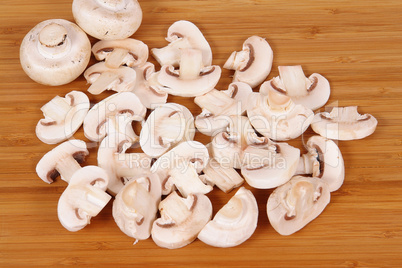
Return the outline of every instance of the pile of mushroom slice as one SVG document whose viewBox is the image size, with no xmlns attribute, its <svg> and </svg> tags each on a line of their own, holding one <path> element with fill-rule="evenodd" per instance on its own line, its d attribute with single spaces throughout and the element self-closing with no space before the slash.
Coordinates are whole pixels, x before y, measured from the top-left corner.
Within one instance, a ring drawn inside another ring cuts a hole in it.
<svg viewBox="0 0 402 268">
<path fill-rule="evenodd" d="M 234 71 L 232 83 L 224 91 L 215 88 L 222 75 L 221 67 L 213 64 L 212 49 L 200 29 L 190 21 L 178 20 L 167 29 L 166 47 L 149 49 L 145 43 L 131 37 L 141 25 L 142 11 L 136 0 L 105 1 L 95 0 L 73 0 L 73 14 L 78 25 L 62 20 L 50 20 L 42 22 L 32 29 L 23 40 L 20 51 L 22 67 L 33 80 L 48 85 L 63 85 L 83 74 L 89 85 L 87 90 L 91 95 L 108 94 L 106 98 L 91 106 L 89 97 L 84 92 L 72 91 L 63 97 L 57 96 L 41 107 L 44 117 L 36 125 L 36 136 L 46 144 L 59 144 L 41 158 L 36 167 L 37 174 L 45 183 L 51 183 L 59 176 L 68 184 L 58 202 L 58 217 L 62 226 L 72 232 L 80 230 L 89 224 L 91 219 L 100 213 L 109 201 L 113 200 L 112 214 L 117 226 L 123 233 L 137 241 L 151 238 L 158 246 L 170 249 L 182 248 L 197 239 L 215 247 L 235 247 L 249 239 L 256 230 L 259 216 L 258 205 L 252 189 L 273 189 L 266 204 L 266 213 L 273 228 L 281 235 L 290 235 L 300 230 L 322 213 L 330 201 L 330 193 L 339 189 L 345 180 L 345 167 L 341 151 L 333 140 L 348 140 L 359 139 L 372 135 L 377 125 L 377 120 L 370 114 L 359 115 L 356 106 L 335 107 L 329 112 L 313 112 L 326 104 L 330 96 L 330 85 L 325 77 L 315 72 L 307 78 L 301 66 L 279 66 L 279 76 L 266 80 L 270 73 L 273 60 L 273 51 L 265 38 L 253 35 L 245 40 L 241 51 L 232 51 L 223 67 Z M 89 154 L 86 141 L 74 139 L 74 134 L 81 126 L 90 145 L 99 145 L 97 156 L 98 166 L 81 166 Z M 168 94 L 183 97 L 195 97 L 194 101 L 202 110 L 201 114 L 194 116 L 188 108 L 180 104 L 167 102 Z M 232 198 L 213 216 L 213 205 L 208 196 L 215 186 Z M 301 136 L 310 126 L 318 135 L 310 137 L 304 145 L 306 153 L 285 142 Z M 194 140 L 196 131 L 211 137 L 211 142 L 206 145 Z M 134 131 L 132 122 L 139 122 L 142 126 L 140 134 Z M 87 68 L 91 51 L 98 62 Z M 159 71 L 148 59 L 150 53 L 160 65 Z M 91 47 L 86 33 L 100 40 Z M 130 147 L 140 147 L 143 152 L 130 153 Z M 48 69 L 43 62 L 50 62 L 53 67 Z"/>
</svg>

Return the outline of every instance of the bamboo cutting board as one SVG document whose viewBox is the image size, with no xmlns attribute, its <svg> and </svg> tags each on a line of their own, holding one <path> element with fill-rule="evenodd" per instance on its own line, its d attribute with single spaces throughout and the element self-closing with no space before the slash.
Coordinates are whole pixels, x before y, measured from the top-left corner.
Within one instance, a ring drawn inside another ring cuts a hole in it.
<svg viewBox="0 0 402 268">
<path fill-rule="evenodd" d="M 86 92 L 87 86 L 83 77 L 65 86 L 51 87 L 36 84 L 25 75 L 19 64 L 19 46 L 25 34 L 40 21 L 52 18 L 62 18 L 72 21 L 71 0 L 52 1 L 48 0 L 2 0 L 0 4 L 0 250 L 0 267 L 83 265 L 89 267 L 108 265 L 112 267 L 164 265 L 174 267 L 200 266 L 321 267 L 402 267 L 402 137 L 402 15 L 402 1 L 277 1 L 252 0 L 190 1 L 171 0 L 167 1 L 140 1 L 144 16 L 142 25 L 133 37 L 143 41 L 151 48 L 164 46 L 167 29 L 174 21 L 182 19 L 194 22 L 202 31 L 212 47 L 214 56 L 213 63 L 222 66 L 232 51 L 239 51 L 244 40 L 253 34 L 267 38 L 274 52 L 274 62 L 269 79 L 278 75 L 277 65 L 302 65 L 306 75 L 317 72 L 328 78 L 332 90 L 329 103 L 341 106 L 358 105 L 360 113 L 371 113 L 380 122 L 375 133 L 364 140 L 338 142 L 346 164 L 345 184 L 331 196 L 331 202 L 320 216 L 300 231 L 290 236 L 281 236 L 270 226 L 265 210 L 266 203 L 271 190 L 252 190 L 259 204 L 259 218 L 257 230 L 250 239 L 238 247 L 225 249 L 214 248 L 197 241 L 181 249 L 173 250 L 158 248 L 150 238 L 133 246 L 133 240 L 122 233 L 114 222 L 111 213 L 111 203 L 84 229 L 75 233 L 66 232 L 57 219 L 57 201 L 67 184 L 59 179 L 49 186 L 36 176 L 35 167 L 40 158 L 54 146 L 43 144 L 34 136 L 35 125 L 42 116 L 40 107 L 57 95 L 63 96 L 74 89 Z M 235 191 L 226 194 L 216 189 L 209 194 L 215 214 L 233 195 Z M 196 115 L 201 111 L 190 98 L 169 97 L 169 101 L 184 104 Z M 226 89 L 231 80 L 231 72 L 224 70 L 217 89 Z M 96 164 L 96 149 L 93 148 L 86 164 Z M 106 93 L 99 96 L 89 96 L 93 104 L 112 93 Z M 196 139 L 205 143 L 210 141 L 209 137 L 197 134 Z M 289 143 L 304 150 L 300 138 Z M 74 137 L 85 139 L 81 128 Z M 313 135 L 310 128 L 304 137 Z"/>
</svg>

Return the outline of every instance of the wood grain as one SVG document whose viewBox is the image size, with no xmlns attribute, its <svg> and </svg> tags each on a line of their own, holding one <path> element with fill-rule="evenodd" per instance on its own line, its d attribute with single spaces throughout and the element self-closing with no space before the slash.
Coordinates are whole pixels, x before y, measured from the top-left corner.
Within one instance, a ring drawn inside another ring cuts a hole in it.
<svg viewBox="0 0 402 268">
<path fill-rule="evenodd" d="M 70 233 L 61 226 L 57 218 L 57 201 L 67 184 L 60 180 L 50 185 L 43 183 L 35 173 L 36 162 L 53 147 L 39 142 L 34 133 L 36 122 L 42 117 L 40 107 L 56 95 L 63 95 L 72 90 L 86 91 L 88 86 L 82 77 L 66 86 L 48 87 L 34 83 L 23 72 L 19 63 L 19 46 L 25 34 L 40 21 L 52 18 L 63 18 L 72 21 L 71 0 L 1 0 L 0 6 L 0 266 L 5 267 L 79 265 L 93 267 L 108 265 L 112 267 L 158 265 L 180 267 L 196 266 L 323 267 L 402 267 L 402 231 L 402 125 L 402 2 L 373 0 L 335 1 L 222 0 L 218 1 L 140 0 L 144 15 L 142 26 L 133 37 L 143 41 L 151 48 L 165 46 L 166 29 L 175 21 L 181 19 L 190 20 L 199 26 L 212 47 L 214 58 L 213 63 L 222 66 L 232 51 L 240 50 L 243 41 L 251 35 L 266 37 L 274 50 L 274 64 L 269 78 L 278 75 L 277 66 L 301 64 L 307 75 L 318 71 L 330 80 L 332 91 L 329 103 L 336 103 L 341 106 L 358 105 L 361 113 L 372 113 L 380 122 L 375 133 L 364 140 L 339 142 L 346 165 L 346 179 L 341 189 L 331 195 L 331 203 L 320 216 L 301 231 L 288 237 L 280 236 L 269 224 L 264 208 L 271 190 L 252 190 L 258 201 L 260 212 L 258 226 L 253 236 L 241 246 L 228 249 L 213 248 L 197 241 L 180 250 L 168 250 L 157 247 L 151 239 L 133 245 L 134 240 L 122 234 L 112 219 L 110 203 L 82 232 Z M 235 193 L 227 194 L 215 190 L 209 195 L 216 211 Z M 189 99 L 169 97 L 169 101 L 185 104 L 195 115 L 201 110 Z M 231 72 L 224 70 L 217 89 L 225 89 L 230 81 Z M 96 150 L 92 149 L 87 164 L 96 164 Z M 111 93 L 90 97 L 93 104 Z M 197 140 L 207 143 L 211 138 L 197 134 Z M 75 137 L 84 138 L 81 128 Z M 300 139 L 290 143 L 302 146 Z M 313 135 L 310 129 L 306 135 Z"/>
</svg>

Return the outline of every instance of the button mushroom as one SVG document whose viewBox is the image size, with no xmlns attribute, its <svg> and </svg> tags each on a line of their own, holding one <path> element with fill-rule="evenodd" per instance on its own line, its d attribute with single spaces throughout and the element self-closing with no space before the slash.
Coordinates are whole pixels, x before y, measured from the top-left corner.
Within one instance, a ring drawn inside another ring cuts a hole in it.
<svg viewBox="0 0 402 268">
<path fill-rule="evenodd" d="M 320 74 L 314 73 L 307 78 L 304 73 L 301 66 L 297 65 L 298 66 L 279 66 L 279 76 L 261 84 L 260 93 L 267 95 L 268 91 L 272 89 L 290 97 L 296 104 L 300 104 L 312 110 L 315 110 L 325 105 L 329 98 L 330 94 L 330 85 L 327 79 Z"/>
<path fill-rule="evenodd" d="M 89 153 L 85 142 L 80 140 L 69 140 L 59 145 L 44 155 L 38 163 L 36 167 L 36 171 L 38 175 L 43 181 L 47 183 L 51 183 L 60 175 L 62 180 L 69 182 L 75 172 L 82 168 L 81 167 L 80 164 L 84 162 L 86 157 Z"/>
<path fill-rule="evenodd" d="M 45 20 L 37 25 L 27 33 L 22 42 L 20 48 L 20 59 L 21 65 L 26 74 L 33 80 L 41 84 L 53 86 L 62 85 L 69 83 L 74 80 L 83 73 L 90 60 L 91 46 L 90 42 L 86 34 L 75 24 L 63 19 Z"/>
<path fill-rule="evenodd" d="M 49 144 L 55 144 L 68 139 L 71 138 L 82 124 L 90 106 L 88 97 L 83 92 L 73 91 L 65 95 L 65 98 L 58 96 L 55 97 L 50 101 L 40 108 L 46 118 L 40 119 L 36 127 L 36 136 L 43 142 Z"/>
<path fill-rule="evenodd" d="M 374 132 L 378 123 L 376 118 L 369 114 L 362 115 L 358 113 L 357 106 L 350 106 L 348 107 L 334 107 L 330 113 L 326 112 L 318 113 L 315 116 L 311 126 L 316 133 L 329 139 L 340 140 L 352 140 L 365 138 Z"/>
<path fill-rule="evenodd" d="M 308 128 L 314 117 L 313 111 L 299 104 L 297 106 L 291 99 L 291 98 L 276 91 L 270 90 L 267 96 L 257 93 L 252 93 L 248 100 L 247 114 L 253 127 L 261 134 L 271 139 L 278 141 L 285 141 L 299 137 Z"/>
<path fill-rule="evenodd" d="M 230 84 L 227 90 L 221 91 L 214 89 L 203 95 L 195 98 L 194 101 L 198 106 L 202 108 L 202 113 L 195 118 L 195 124 L 198 130 L 202 133 L 209 136 L 214 136 L 218 133 L 224 131 L 227 127 L 229 123 L 228 116 L 235 115 L 242 115 L 246 110 L 247 100 L 252 91 L 251 87 L 248 84 L 240 82 L 235 82 Z"/>
<path fill-rule="evenodd" d="M 72 11 L 74 18 L 77 23 L 85 32 L 94 37 L 101 40 L 109 40 L 124 39 L 129 37 L 135 33 L 139 27 L 142 21 L 142 10 L 137 0 L 74 0 L 72 4 Z"/>
<path fill-rule="evenodd" d="M 161 48 L 154 48 L 150 50 L 156 60 L 158 61 L 161 66 L 166 65 L 171 65 L 175 67 L 179 67 L 180 57 L 180 49 L 191 48 L 200 50 L 202 53 L 202 62 L 204 66 L 210 66 L 212 63 L 212 52 L 210 47 L 207 41 L 198 27 L 191 22 L 183 20 L 174 22 L 169 28 L 166 39 L 170 44 L 168 46 Z"/>
<path fill-rule="evenodd" d="M 333 141 L 320 136 L 312 136 L 307 142 L 306 146 L 308 150 L 308 153 L 302 155 L 299 161 L 298 168 L 294 174 L 310 174 L 314 177 L 321 179 L 327 183 L 330 192 L 338 190 L 343 183 L 345 175 L 344 161 L 341 153 L 337 145 Z"/>
<path fill-rule="evenodd" d="M 218 65 L 208 66 L 204 66 L 202 59 L 202 50 L 186 48 L 181 50 L 180 65 L 178 72 L 173 65 L 163 65 L 157 77 L 157 81 L 162 85 L 162 90 L 170 94 L 185 97 L 193 97 L 202 95 L 213 89 L 219 81 L 221 74 L 221 69 Z"/>
<path fill-rule="evenodd" d="M 152 232 L 152 239 L 158 246 L 170 249 L 175 249 L 183 247 L 189 244 L 195 240 L 198 234 L 211 218 L 212 214 L 212 204 L 208 197 L 202 194 L 191 194 L 186 198 L 179 197 L 179 196 L 176 192 L 172 192 L 169 196 L 164 199 L 159 205 L 159 209 L 161 216 L 153 223 Z"/>
<path fill-rule="evenodd" d="M 138 141 L 138 137 L 132 127 L 132 121 L 143 121 L 146 113 L 146 108 L 142 104 L 138 97 L 133 92 L 123 92 L 114 94 L 103 100 L 92 107 L 85 118 L 83 126 L 85 136 L 92 141 L 99 142 L 108 134 L 118 132 L 125 134 L 130 138 L 130 141 L 134 143 Z"/>
<path fill-rule="evenodd" d="M 198 235 L 198 239 L 209 245 L 217 247 L 233 247 L 241 244 L 251 237 L 257 227 L 258 217 L 258 207 L 257 202 L 252 192 L 243 187 L 242 186 L 229 201 L 229 202 L 220 209 L 211 221 L 207 223 Z"/>
<path fill-rule="evenodd" d="M 330 192 L 326 183 L 318 178 L 310 177 L 295 176 L 287 183 L 275 189 L 268 199 L 267 206 L 267 215 L 272 226 L 280 235 L 290 235 L 298 231 L 321 214 L 330 201 Z"/>
<path fill-rule="evenodd" d="M 256 36 L 250 36 L 243 44 L 243 50 L 239 52 L 233 52 L 228 59 L 224 65 L 223 68 L 231 70 L 236 70 L 233 78 L 233 82 L 244 82 L 248 84 L 253 88 L 257 86 L 265 80 L 269 74 L 271 70 L 273 58 L 273 52 L 270 46 L 267 41 L 263 38 Z"/>
<path fill-rule="evenodd" d="M 132 180 L 127 183 L 116 196 L 115 200 L 113 203 L 113 217 L 116 223 L 119 227 L 121 231 L 130 237 L 140 240 L 146 240 L 151 234 L 152 225 L 157 216 L 158 206 L 161 199 L 161 188 L 159 178 L 154 174 L 143 174 L 145 175 Z"/>
<path fill-rule="evenodd" d="M 195 133 L 194 120 L 190 111 L 184 106 L 173 103 L 167 103 L 158 107 L 150 114 L 142 128 L 140 135 L 140 144 L 143 151 L 151 157 L 158 157 L 166 152 L 180 142 L 189 140 L 193 140 Z"/>
<path fill-rule="evenodd" d="M 97 216 L 102 209 L 107 205 L 111 198 L 112 197 L 105 192 L 108 182 L 108 177 L 104 170 L 96 166 L 87 166 L 74 173 L 68 186 L 59 199 L 57 210 L 59 220 L 63 227 L 72 232 L 78 231 L 82 229 L 90 223 L 91 218 Z"/>
</svg>

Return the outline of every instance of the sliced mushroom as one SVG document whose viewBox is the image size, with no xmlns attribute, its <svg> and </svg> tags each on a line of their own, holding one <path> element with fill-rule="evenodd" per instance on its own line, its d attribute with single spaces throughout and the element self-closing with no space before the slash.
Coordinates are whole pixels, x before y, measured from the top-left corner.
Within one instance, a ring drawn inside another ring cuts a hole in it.
<svg viewBox="0 0 402 268">
<path fill-rule="evenodd" d="M 100 62 L 95 64 L 90 67 L 84 72 L 84 76 L 91 85 L 87 91 L 96 96 L 106 90 L 112 90 L 118 92 L 122 92 L 133 91 L 136 83 L 136 72 L 132 68 L 123 66 L 116 68 L 108 68 L 105 62 Z"/>
<path fill-rule="evenodd" d="M 273 52 L 270 46 L 267 41 L 263 38 L 256 36 L 252 36 L 243 43 L 243 50 L 239 52 L 233 52 L 229 58 L 226 62 L 223 67 L 230 70 L 236 70 L 233 78 L 233 82 L 244 82 L 248 84 L 253 88 L 257 86 L 265 80 L 269 74 L 271 70 L 273 58 Z"/>
<path fill-rule="evenodd" d="M 137 0 L 74 0 L 72 4 L 72 10 L 74 18 L 78 25 L 88 34 L 100 40 L 109 40 L 124 39 L 129 37 L 135 33 L 139 27 L 142 21 L 142 10 Z"/>
<path fill-rule="evenodd" d="M 210 185 L 204 185 L 198 175 L 207 165 L 209 158 L 208 150 L 202 143 L 195 141 L 187 141 L 181 143 L 160 157 L 151 167 L 151 172 L 157 174 L 161 180 L 162 190 L 162 194 L 166 195 L 172 192 L 176 187 L 185 198 L 192 193 L 201 193 L 205 194 L 209 192 L 214 188 Z"/>
<path fill-rule="evenodd" d="M 141 41 L 130 38 L 119 40 L 105 40 L 99 41 L 92 46 L 92 51 L 96 59 L 101 61 L 105 59 L 105 65 L 110 68 L 117 68 L 123 65 L 130 67 L 136 67 L 145 64 L 148 58 L 148 46 Z"/>
<path fill-rule="evenodd" d="M 105 192 L 108 182 L 108 178 L 106 172 L 102 169 L 96 166 L 86 166 L 74 173 L 68 186 L 59 199 L 57 210 L 59 220 L 63 227 L 72 232 L 78 231 L 82 229 L 90 223 L 91 218 L 97 216 L 102 209 L 107 205 L 111 198 L 112 197 Z"/>
<path fill-rule="evenodd" d="M 309 151 L 301 157 L 295 174 L 310 174 L 314 177 L 321 179 L 327 183 L 330 192 L 338 190 L 343 183 L 345 175 L 344 161 L 341 153 L 337 145 L 333 141 L 320 136 L 314 136 L 308 139 L 306 146 Z"/>
<path fill-rule="evenodd" d="M 180 57 L 180 49 L 190 48 L 197 49 L 202 51 L 202 62 L 204 66 L 210 66 L 212 63 L 212 52 L 210 47 L 207 41 L 197 26 L 190 22 L 184 20 L 180 20 L 175 22 L 169 27 L 166 39 L 170 44 L 165 47 L 161 48 L 154 48 L 150 50 L 156 60 L 158 61 L 161 66 L 166 65 L 171 65 L 175 67 L 179 67 Z"/>
<path fill-rule="evenodd" d="M 64 97 L 57 96 L 40 108 L 45 118 L 44 119 L 40 119 L 36 127 L 36 136 L 43 142 L 49 144 L 55 144 L 71 138 L 82 124 L 90 106 L 88 97 L 84 93 L 76 91 L 72 91 Z"/>
<path fill-rule="evenodd" d="M 199 177 L 205 183 L 212 186 L 216 185 L 220 189 L 224 192 L 227 193 L 243 184 L 244 180 L 234 168 L 229 167 L 229 168 L 221 166 L 215 159 L 210 159 L 207 166 L 203 170 L 204 174 Z"/>
<path fill-rule="evenodd" d="M 269 142 L 265 144 L 260 144 L 250 145 L 244 150 L 243 155 L 241 173 L 249 185 L 258 189 L 269 189 L 277 187 L 289 181 L 295 173 L 299 162 L 300 150 L 291 146 L 286 143 L 277 143 Z"/>
<path fill-rule="evenodd" d="M 33 80 L 41 84 L 53 86 L 62 85 L 69 83 L 74 80 L 83 73 L 89 62 L 91 54 L 91 44 L 86 34 L 75 24 L 63 19 L 45 20 L 37 25 L 27 33 L 22 42 L 20 48 L 20 59 L 21 65 L 26 74 Z"/>
<path fill-rule="evenodd" d="M 62 180 L 63 180 L 69 183 L 73 175 L 73 174 L 81 168 L 80 164 L 84 162 L 86 157 L 89 153 L 85 142 L 80 140 L 69 140 L 59 145 L 44 155 L 38 163 L 36 167 L 36 172 L 43 181 L 47 183 L 51 183 L 60 175 Z"/>
<path fill-rule="evenodd" d="M 193 97 L 202 95 L 213 89 L 219 81 L 221 74 L 221 68 L 216 65 L 204 67 L 202 60 L 202 51 L 200 50 L 187 48 L 181 50 L 180 67 L 178 71 L 174 69 L 174 65 L 163 65 L 160 72 L 157 77 L 158 82 L 162 85 L 164 91 L 172 95 L 187 97 Z"/>
<path fill-rule="evenodd" d="M 195 124 L 198 130 L 202 133 L 209 136 L 214 136 L 218 133 L 224 131 L 227 127 L 229 123 L 228 116 L 235 115 L 240 115 L 245 114 L 248 96 L 252 93 L 252 89 L 248 84 L 240 82 L 235 82 L 230 84 L 228 89 L 224 91 L 219 91 L 214 89 L 203 95 L 195 98 L 194 101 L 198 106 L 202 108 L 202 113 L 196 117 Z"/>
<path fill-rule="evenodd" d="M 84 133 L 86 137 L 92 141 L 99 142 L 108 134 L 117 132 L 122 133 L 129 137 L 130 141 L 134 143 L 138 141 L 138 137 L 132 127 L 132 121 L 143 121 L 146 113 L 146 108 L 142 104 L 138 97 L 133 92 L 124 92 L 118 93 L 112 95 L 98 103 L 91 108 L 84 120 Z"/>
<path fill-rule="evenodd" d="M 296 138 L 306 131 L 314 117 L 313 111 L 299 104 L 297 106 L 291 99 L 291 98 L 276 91 L 270 90 L 267 96 L 257 93 L 252 93 L 248 100 L 247 114 L 253 127 L 261 134 L 271 139 L 278 141 L 284 141 Z"/>
<path fill-rule="evenodd" d="M 151 157 L 159 157 L 177 144 L 183 141 L 193 140 L 195 133 L 194 120 L 190 111 L 184 106 L 173 103 L 167 103 L 158 107 L 150 114 L 142 128 L 140 135 L 140 144 L 143 151 Z"/>
<path fill-rule="evenodd" d="M 268 199 L 267 206 L 267 215 L 272 226 L 280 235 L 290 235 L 298 231 L 321 214 L 330 201 L 330 192 L 327 185 L 324 181 L 317 178 L 311 177 L 295 176 L 287 183 L 275 189 Z"/>
<path fill-rule="evenodd" d="M 301 66 L 297 65 L 298 66 L 279 66 L 279 76 L 278 76 L 262 84 L 259 92 L 266 95 L 272 89 L 290 97 L 295 104 L 300 104 L 312 110 L 315 110 L 325 105 L 329 98 L 330 94 L 330 85 L 327 79 L 320 74 L 314 73 L 307 78 L 304 73 Z"/>
<path fill-rule="evenodd" d="M 144 174 L 143 176 L 133 179 L 126 184 L 116 196 L 115 200 L 113 203 L 113 217 L 116 223 L 119 227 L 121 231 L 130 237 L 140 240 L 148 239 L 151 234 L 152 225 L 156 218 L 157 218 L 158 206 L 161 199 L 161 187 L 159 179 L 156 174 Z"/>
<path fill-rule="evenodd" d="M 201 230 L 212 217 L 212 204 L 208 197 L 202 194 L 191 194 L 185 199 L 179 196 L 176 192 L 172 192 L 169 196 L 164 199 L 159 205 L 159 209 L 161 216 L 153 223 L 152 232 L 152 238 L 157 245 L 164 248 L 175 249 L 183 247 L 194 241 Z"/>
<path fill-rule="evenodd" d="M 143 153 L 125 153 L 126 150 L 131 147 L 132 143 L 128 137 L 121 133 L 112 133 L 105 137 L 99 146 L 97 159 L 99 167 L 103 168 L 107 172 L 109 179 L 108 192 L 114 196 L 120 191 L 127 182 L 133 178 L 141 176 L 142 174 L 146 174 L 150 172 L 152 158 Z"/>
<path fill-rule="evenodd" d="M 340 140 L 352 140 L 365 138 L 374 132 L 378 123 L 376 118 L 369 114 L 362 115 L 358 113 L 357 106 L 350 106 L 348 107 L 334 107 L 330 113 L 324 112 L 316 114 L 311 125 L 313 130 L 318 134 L 329 139 Z"/>
<path fill-rule="evenodd" d="M 256 229 L 258 220 L 258 207 L 257 202 L 252 192 L 243 187 L 242 186 L 229 201 L 229 202 L 220 209 L 211 221 L 208 222 L 198 235 L 198 239 L 209 245 L 217 247 L 222 247 L 224 248 L 237 246 L 249 239 Z"/>
</svg>

